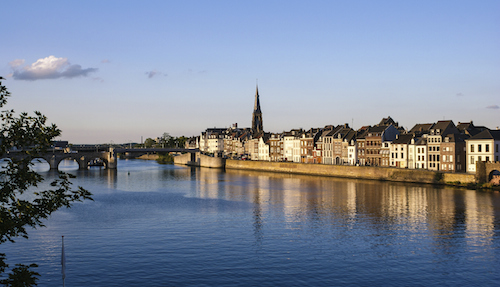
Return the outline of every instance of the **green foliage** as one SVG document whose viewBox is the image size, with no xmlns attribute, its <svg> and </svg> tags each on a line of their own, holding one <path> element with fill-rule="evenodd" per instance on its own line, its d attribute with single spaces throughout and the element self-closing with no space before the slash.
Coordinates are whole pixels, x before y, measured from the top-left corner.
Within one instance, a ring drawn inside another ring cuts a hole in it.
<svg viewBox="0 0 500 287">
<path fill-rule="evenodd" d="M 38 278 L 40 274 L 34 271 L 30 270 L 30 268 L 34 268 L 38 266 L 35 264 L 26 265 L 20 264 L 16 264 L 16 266 L 8 276 L 8 279 L 0 280 L 0 284 L 6 286 L 19 287 L 23 287 L 36 286 L 37 284 Z"/>
<path fill-rule="evenodd" d="M 157 143 L 151 138 L 147 138 L 144 143 L 144 146 L 147 148 L 151 148 Z"/>
<path fill-rule="evenodd" d="M 174 162 L 173 157 L 173 156 L 168 153 L 162 153 L 158 154 L 158 159 L 156 161 L 160 164 L 172 164 Z"/>
<path fill-rule="evenodd" d="M 33 165 L 33 159 L 50 148 L 51 143 L 55 137 L 59 136 L 61 132 L 54 124 L 46 125 L 47 118 L 39 112 L 34 112 L 34 117 L 22 112 L 19 116 L 15 116 L 13 109 L 0 112 L 1 129 L 0 136 L 0 158 L 12 150 L 16 149 L 17 158 L 12 158 L 0 172 L 0 244 L 7 242 L 15 242 L 16 237 L 28 238 L 26 227 L 42 227 L 44 220 L 61 207 L 69 208 L 73 202 L 91 199 L 91 193 L 81 187 L 72 190 L 70 179 L 75 176 L 61 172 L 58 179 L 53 181 L 49 190 L 34 192 L 32 199 L 28 201 L 23 194 L 43 181 L 43 177 L 31 169 Z M 7 279 L 1 279 L 0 283 L 6 286 L 35 286 L 39 274 L 29 269 L 37 266 L 33 264 L 27 266 L 18 264 L 11 271 Z M 5 105 L 10 94 L 1 81 L 4 78 L 0 78 L 0 108 Z M 0 278 L 4 277 L 4 273 L 8 266 L 5 262 L 5 254 L 0 254 Z"/>
</svg>

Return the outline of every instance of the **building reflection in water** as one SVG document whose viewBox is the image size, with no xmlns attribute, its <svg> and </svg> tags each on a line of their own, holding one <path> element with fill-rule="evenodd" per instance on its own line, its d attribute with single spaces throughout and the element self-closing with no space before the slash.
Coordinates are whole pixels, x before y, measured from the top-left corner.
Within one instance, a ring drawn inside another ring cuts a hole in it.
<svg viewBox="0 0 500 287">
<path fill-rule="evenodd" d="M 111 190 L 138 191 L 159 190 L 164 189 L 175 190 L 176 184 L 188 184 L 191 193 L 184 195 L 191 197 L 248 203 L 251 208 L 251 216 L 255 243 L 258 247 L 271 230 L 266 230 L 266 224 L 270 221 L 284 223 L 282 232 L 289 230 L 302 230 L 314 237 L 315 232 L 331 232 L 332 237 L 348 237 L 356 244 L 373 244 L 372 249 L 377 250 L 377 244 L 391 244 L 391 239 L 395 243 L 403 237 L 410 242 L 424 234 L 429 235 L 433 248 L 430 252 L 447 253 L 450 249 L 471 248 L 487 248 L 492 245 L 499 220 L 498 213 L 500 202 L 500 194 L 433 186 L 296 175 L 232 170 L 223 171 L 216 169 L 175 167 L 153 172 L 131 166 L 129 171 L 117 170 L 103 170 L 73 171 L 88 182 L 82 185 L 86 188 L 88 183 L 91 190 L 92 181 L 105 181 Z M 201 206 L 200 212 L 213 212 L 228 205 L 210 204 Z M 357 234 L 369 234 L 373 240 L 358 238 Z M 385 242 L 378 242 L 372 238 L 384 238 Z M 413 248 L 419 248 L 417 241 Z"/>
<path fill-rule="evenodd" d="M 456 244 L 456 237 L 453 241 L 447 236 L 456 236 L 457 229 L 465 230 L 464 239 L 469 246 L 486 246 L 492 241 L 495 231 L 495 216 L 492 198 L 499 195 L 475 191 L 436 187 L 428 185 L 417 185 L 308 176 L 231 170 L 224 172 L 211 169 L 196 169 L 196 197 L 249 202 L 253 204 L 254 233 L 257 241 L 262 240 L 267 218 L 283 217 L 287 228 L 294 229 L 306 227 L 314 231 L 314 226 L 330 225 L 339 232 L 342 228 L 352 228 L 353 223 L 362 223 L 375 234 L 380 233 L 411 238 L 422 233 L 430 233 L 438 249 L 443 249 L 449 244 Z"/>
</svg>

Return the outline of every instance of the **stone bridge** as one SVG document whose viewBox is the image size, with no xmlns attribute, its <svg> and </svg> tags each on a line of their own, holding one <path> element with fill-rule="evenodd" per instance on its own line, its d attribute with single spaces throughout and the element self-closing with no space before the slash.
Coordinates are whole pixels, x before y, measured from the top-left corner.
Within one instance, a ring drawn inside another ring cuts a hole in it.
<svg viewBox="0 0 500 287">
<path fill-rule="evenodd" d="M 494 184 L 500 184 L 500 162 L 496 161 L 497 162 L 476 162 L 476 181 L 479 183 L 483 183 L 490 182 Z"/>
<path fill-rule="evenodd" d="M 55 150 L 50 150 L 36 157 L 43 159 L 49 163 L 51 169 L 57 169 L 62 160 L 70 159 L 75 161 L 79 164 L 79 169 L 85 170 L 88 169 L 90 162 L 96 159 L 100 159 L 104 164 L 105 168 L 110 169 L 116 169 L 117 165 L 118 153 L 137 154 L 171 152 L 197 152 L 197 149 L 164 148 L 137 149 L 129 148 L 97 147 L 78 147 L 76 148 L 70 148 Z M 25 156 L 19 151 L 9 151 L 0 158 L 12 158 L 19 159 Z"/>
<path fill-rule="evenodd" d="M 112 148 L 107 151 L 101 151 L 97 150 L 91 151 L 82 151 L 62 150 L 58 150 L 48 151 L 35 157 L 35 159 L 44 159 L 50 165 L 50 169 L 58 169 L 59 164 L 64 160 L 68 159 L 76 161 L 79 165 L 79 169 L 88 169 L 90 162 L 96 159 L 101 159 L 105 167 L 109 169 L 116 169 L 117 165 L 116 154 Z M 9 151 L 1 157 L 3 158 L 14 159 L 20 159 L 25 156 L 22 152 L 16 151 Z"/>
</svg>

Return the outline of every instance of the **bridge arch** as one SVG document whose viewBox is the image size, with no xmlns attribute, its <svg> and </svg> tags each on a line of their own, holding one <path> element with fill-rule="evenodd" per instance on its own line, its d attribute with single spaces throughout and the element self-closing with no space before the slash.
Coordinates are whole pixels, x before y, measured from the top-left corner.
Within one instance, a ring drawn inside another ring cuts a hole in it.
<svg viewBox="0 0 500 287">
<path fill-rule="evenodd" d="M 109 168 L 109 163 L 107 158 L 103 153 L 99 153 L 98 152 L 94 153 L 88 153 L 84 154 L 80 153 L 67 153 L 62 156 L 58 157 L 54 164 L 53 168 L 58 169 L 59 164 L 64 160 L 70 159 L 76 161 L 78 164 L 80 170 L 85 170 L 89 168 L 89 164 L 92 160 L 99 159 L 104 163 L 105 168 Z"/>
<path fill-rule="evenodd" d="M 31 167 L 36 171 L 39 172 L 43 171 L 47 171 L 51 169 L 50 163 L 48 159 L 42 156 L 40 156 L 33 158 L 31 161 L 31 163 L 35 164 Z"/>
<path fill-rule="evenodd" d="M 499 176 L 498 172 L 500 171 L 500 162 L 496 161 L 497 162 L 485 162 L 483 161 L 479 162 L 480 161 L 476 162 L 476 181 L 479 183 L 483 183 L 490 182 L 495 178 Z M 496 184 L 500 184 L 500 182 L 496 182 L 498 183 L 493 183 Z"/>
<path fill-rule="evenodd" d="M 488 176 L 488 182 L 489 182 L 496 185 L 500 185 L 500 171 L 496 169 L 495 169 L 491 171 Z"/>
</svg>

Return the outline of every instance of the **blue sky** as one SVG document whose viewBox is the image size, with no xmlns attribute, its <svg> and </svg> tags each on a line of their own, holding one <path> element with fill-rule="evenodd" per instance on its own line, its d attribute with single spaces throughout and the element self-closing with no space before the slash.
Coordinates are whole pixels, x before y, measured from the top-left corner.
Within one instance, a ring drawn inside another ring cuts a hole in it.
<svg viewBox="0 0 500 287">
<path fill-rule="evenodd" d="M 76 143 L 140 142 L 141 138 L 161 136 L 165 131 L 175 136 L 195 136 L 208 127 L 250 126 L 257 78 L 265 130 L 271 132 L 349 123 L 355 128 L 378 123 L 381 118 L 390 116 L 406 128 L 411 128 L 414 124 L 449 119 L 456 123 L 473 120 L 475 124 L 495 128 L 500 125 L 500 1 L 233 1 L 188 1 L 9 1 L 2 3 L 0 61 L 0 73 L 12 95 L 7 107 L 18 112 L 39 110 L 63 130 L 61 139 Z"/>
</svg>

